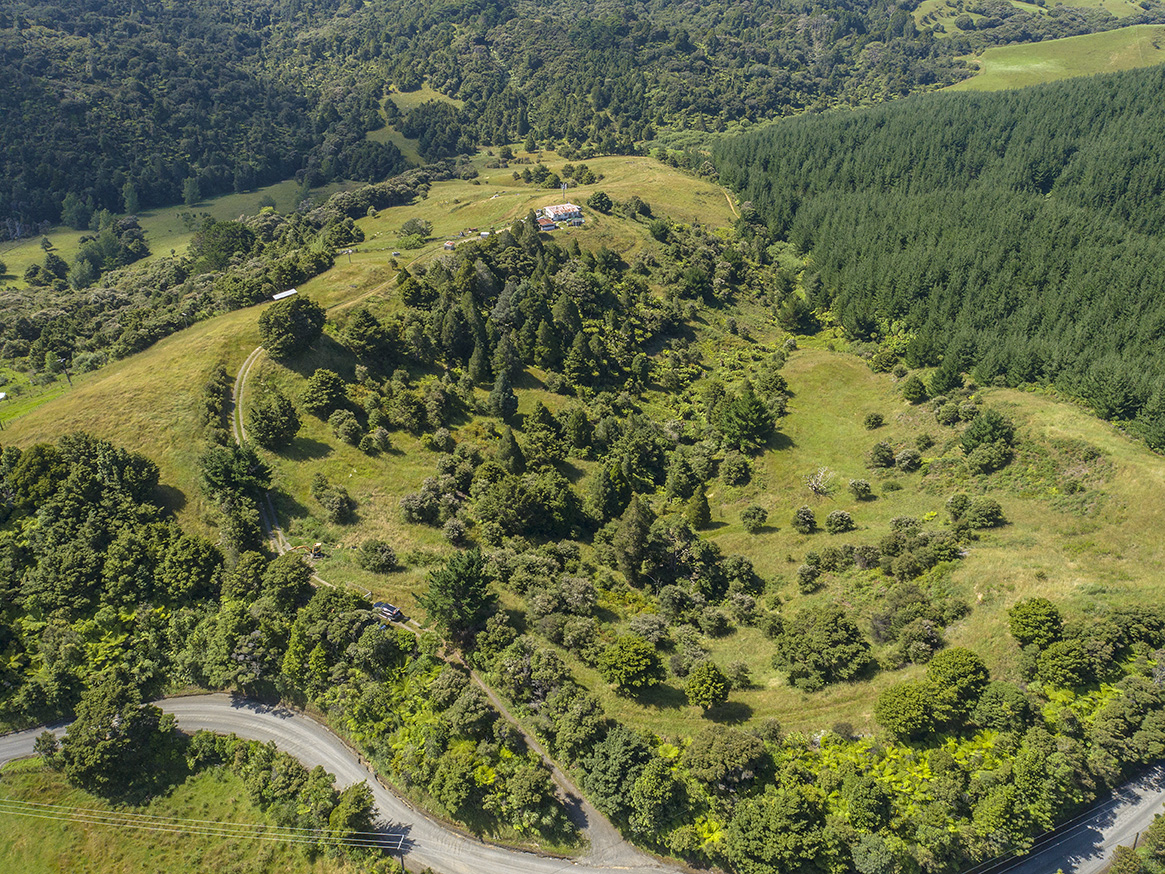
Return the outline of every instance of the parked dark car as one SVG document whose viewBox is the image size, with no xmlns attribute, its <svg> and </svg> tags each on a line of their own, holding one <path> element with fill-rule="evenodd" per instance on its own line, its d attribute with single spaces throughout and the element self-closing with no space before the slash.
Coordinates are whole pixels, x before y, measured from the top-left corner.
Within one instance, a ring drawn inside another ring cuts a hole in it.
<svg viewBox="0 0 1165 874">
<path fill-rule="evenodd" d="M 374 612 L 387 619 L 394 622 L 404 622 L 406 618 L 402 612 L 395 606 L 387 602 L 381 602 L 374 603 Z"/>
</svg>

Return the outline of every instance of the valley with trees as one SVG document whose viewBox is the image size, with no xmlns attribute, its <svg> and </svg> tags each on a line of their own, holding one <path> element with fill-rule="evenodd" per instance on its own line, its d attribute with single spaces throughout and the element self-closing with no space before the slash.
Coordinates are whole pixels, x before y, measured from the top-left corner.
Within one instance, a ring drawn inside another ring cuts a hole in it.
<svg viewBox="0 0 1165 874">
<path fill-rule="evenodd" d="M 0 360 L 20 406 L 0 407 L 0 731 L 73 722 L 63 741 L 43 734 L 35 758 L 0 768 L 2 801 L 243 822 L 303 839 L 264 850 L 206 843 L 191 859 L 233 859 L 243 870 L 398 871 L 401 859 L 367 844 L 377 821 L 372 793 L 263 743 L 201 732 L 185 736 L 153 701 L 202 689 L 304 710 L 349 745 L 392 790 L 439 821 L 489 842 L 592 861 L 591 833 L 561 793 L 571 783 L 630 843 L 670 863 L 748 874 L 957 874 L 1017 854 L 1165 756 L 1165 604 L 1161 600 L 1165 373 L 1161 368 L 1161 66 L 998 93 L 914 94 L 965 78 L 969 51 L 1114 29 L 1112 10 L 1020 5 L 810 10 L 784 4 L 598 6 L 566 28 L 573 4 L 499 5 L 265 3 L 243 11 L 208 1 L 121 14 L 96 3 L 0 12 L 0 62 L 19 72 L 20 115 L 56 146 L 35 169 L 21 149 L 5 150 L 6 261 L 29 265 L 0 286 Z M 1158 819 L 1114 871 L 1165 871 L 1165 827 Z M 0 823 L 0 853 L 50 868 L 31 843 L 35 819 Z M 68 136 L 132 105 L 153 108 L 94 143 Z M 93 824 L 76 840 L 53 831 L 60 854 L 116 854 Z M 566 199 L 582 205 L 582 225 L 540 231 L 537 211 Z M 35 117 L 30 105 L 52 85 L 75 101 Z M 1147 0 L 1119 22 L 1152 24 L 1161 6 Z M 95 162 L 80 182 L 65 142 Z M 163 210 L 183 229 L 160 244 Z M 232 219 L 209 200 L 248 204 Z"/>
</svg>

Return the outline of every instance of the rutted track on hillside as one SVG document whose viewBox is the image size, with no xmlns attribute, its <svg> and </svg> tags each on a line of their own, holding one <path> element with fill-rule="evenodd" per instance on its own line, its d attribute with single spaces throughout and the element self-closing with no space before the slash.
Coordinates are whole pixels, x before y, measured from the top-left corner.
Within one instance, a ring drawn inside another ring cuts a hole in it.
<svg viewBox="0 0 1165 874">
<path fill-rule="evenodd" d="M 404 833 L 403 859 L 412 870 L 428 867 L 442 874 L 554 874 L 569 871 L 579 874 L 612 874 L 617 871 L 676 872 L 639 853 L 637 860 L 606 861 L 587 857 L 578 861 L 549 857 L 486 844 L 433 819 L 393 793 L 377 779 L 376 775 L 335 733 L 309 717 L 285 707 L 272 707 L 222 694 L 174 698 L 155 702 L 166 712 L 176 716 L 180 728 L 185 731 L 207 730 L 275 744 L 311 768 L 319 764 L 336 776 L 336 785 L 341 788 L 366 780 L 372 791 L 382 828 L 393 835 Z M 43 728 L 0 737 L 0 764 L 33 754 L 33 743 Z"/>
<path fill-rule="evenodd" d="M 241 367 L 232 387 L 231 398 L 231 430 L 233 439 L 240 444 L 246 441 L 246 436 L 242 400 L 247 381 L 254 366 L 265 350 L 260 345 L 248 356 Z"/>
</svg>

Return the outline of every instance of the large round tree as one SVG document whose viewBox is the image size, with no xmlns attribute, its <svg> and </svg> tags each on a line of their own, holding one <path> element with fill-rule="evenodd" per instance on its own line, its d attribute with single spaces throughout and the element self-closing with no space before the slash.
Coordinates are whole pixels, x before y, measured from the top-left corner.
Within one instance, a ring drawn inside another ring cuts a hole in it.
<svg viewBox="0 0 1165 874">
<path fill-rule="evenodd" d="M 300 430 L 301 422 L 297 412 L 290 399 L 277 389 L 271 388 L 248 410 L 247 427 L 250 436 L 262 446 L 268 449 L 275 449 L 288 445 Z"/>
<path fill-rule="evenodd" d="M 621 693 L 636 692 L 640 689 L 656 685 L 663 679 L 664 671 L 655 647 L 639 636 L 631 634 L 621 636 L 601 653 L 598 660 L 598 668 L 604 679 Z"/>
<path fill-rule="evenodd" d="M 728 699 L 729 687 L 728 680 L 718 666 L 709 659 L 695 665 L 689 673 L 685 683 L 685 694 L 690 704 L 701 707 L 705 711 L 724 703 Z"/>
<path fill-rule="evenodd" d="M 304 352 L 321 336 L 326 317 L 323 308 L 309 299 L 296 296 L 272 304 L 260 316 L 258 326 L 262 344 L 273 358 L 291 358 Z"/>
</svg>

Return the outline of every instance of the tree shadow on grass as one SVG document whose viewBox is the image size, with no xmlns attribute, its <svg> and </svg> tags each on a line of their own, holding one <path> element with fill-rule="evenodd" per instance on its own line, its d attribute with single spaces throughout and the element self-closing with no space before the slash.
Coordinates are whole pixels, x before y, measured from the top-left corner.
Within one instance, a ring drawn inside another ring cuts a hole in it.
<svg viewBox="0 0 1165 874">
<path fill-rule="evenodd" d="M 284 528 L 290 521 L 303 519 L 311 515 L 311 511 L 289 494 L 279 489 L 271 489 L 270 496 L 277 516 L 277 520 Z"/>
<path fill-rule="evenodd" d="M 348 382 L 354 381 L 356 359 L 351 351 L 328 334 L 324 334 L 305 352 L 297 356 L 277 360 L 281 365 L 305 378 L 309 378 L 317 369 L 327 369 L 336 372 Z"/>
<path fill-rule="evenodd" d="M 788 435 L 782 431 L 777 430 L 770 438 L 765 445 L 765 449 L 775 450 L 779 451 L 794 448 L 796 445 L 795 441 Z"/>
<path fill-rule="evenodd" d="M 710 708 L 705 714 L 705 718 L 717 723 L 726 724 L 739 724 L 748 720 L 753 714 L 753 708 L 742 702 L 729 701 L 716 707 Z"/>
<path fill-rule="evenodd" d="M 282 457 L 290 461 L 303 461 L 321 459 L 332 453 L 332 447 L 320 441 L 305 437 L 298 437 L 293 440 L 292 444 L 281 453 Z"/>
<path fill-rule="evenodd" d="M 659 684 L 640 691 L 634 698 L 640 705 L 662 709 L 679 709 L 687 705 L 687 700 L 683 691 L 667 684 Z"/>
<path fill-rule="evenodd" d="M 515 389 L 534 390 L 546 390 L 546 385 L 541 379 L 527 369 L 519 371 L 512 383 Z"/>
<path fill-rule="evenodd" d="M 186 507 L 187 501 L 186 494 L 178 488 L 164 484 L 158 484 L 154 490 L 154 496 L 157 503 L 170 514 L 176 514 Z"/>
<path fill-rule="evenodd" d="M 585 475 L 585 471 L 575 465 L 569 461 L 564 461 L 556 465 L 559 472 L 573 485 L 577 485 Z"/>
</svg>

